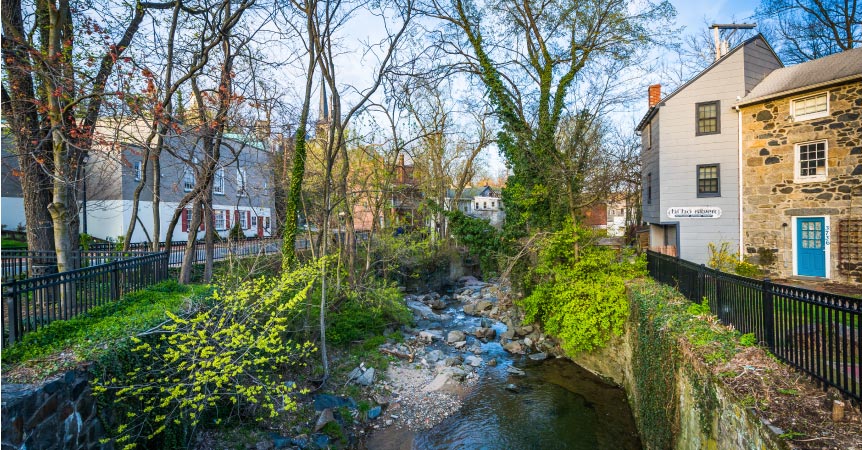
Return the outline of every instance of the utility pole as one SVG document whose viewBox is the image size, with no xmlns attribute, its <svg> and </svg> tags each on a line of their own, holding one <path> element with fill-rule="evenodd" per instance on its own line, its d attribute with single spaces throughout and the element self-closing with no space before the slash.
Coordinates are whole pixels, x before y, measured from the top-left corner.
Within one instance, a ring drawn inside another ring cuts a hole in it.
<svg viewBox="0 0 862 450">
<path fill-rule="evenodd" d="M 714 24 L 710 27 L 713 31 L 715 50 L 715 60 L 720 59 L 730 49 L 728 44 L 729 40 L 737 30 L 744 29 L 744 30 L 756 28 L 756 23 L 752 23 L 750 24 Z M 725 31 L 730 30 L 732 31 L 726 36 L 724 40 L 721 40 L 721 31 Z"/>
</svg>

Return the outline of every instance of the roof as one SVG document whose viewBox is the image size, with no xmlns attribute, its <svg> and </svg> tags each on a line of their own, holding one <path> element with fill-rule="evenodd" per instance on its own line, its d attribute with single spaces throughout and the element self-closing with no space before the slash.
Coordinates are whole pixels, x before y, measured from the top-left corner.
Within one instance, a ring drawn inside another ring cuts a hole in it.
<svg viewBox="0 0 862 450">
<path fill-rule="evenodd" d="M 739 106 L 800 91 L 837 83 L 857 78 L 862 78 L 862 48 L 856 48 L 795 65 L 774 70 L 738 103 Z"/>
<path fill-rule="evenodd" d="M 636 131 L 641 131 L 644 127 L 658 111 L 659 107 L 664 105 L 665 102 L 686 88 L 712 69 L 726 60 L 739 50 L 759 39 L 770 49 L 780 63 L 780 60 L 764 37 L 760 33 L 736 46 L 720 58 L 715 61 L 685 83 L 678 87 L 654 106 L 649 109 L 643 118 L 636 127 Z"/>
<path fill-rule="evenodd" d="M 482 187 L 472 187 L 464 188 L 459 198 L 462 200 L 468 200 L 481 195 L 487 188 L 494 192 L 494 188 L 491 188 L 487 186 Z M 455 189 L 447 189 L 447 198 L 454 198 L 455 194 Z"/>
</svg>

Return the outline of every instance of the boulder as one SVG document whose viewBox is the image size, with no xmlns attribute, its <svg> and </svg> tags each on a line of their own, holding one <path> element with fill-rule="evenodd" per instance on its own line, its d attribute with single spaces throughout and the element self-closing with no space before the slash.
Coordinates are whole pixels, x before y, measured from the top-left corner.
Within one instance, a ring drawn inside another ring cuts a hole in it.
<svg viewBox="0 0 862 450">
<path fill-rule="evenodd" d="M 517 385 L 510 383 L 505 386 L 506 390 L 516 393 L 518 392 L 518 388 Z"/>
<path fill-rule="evenodd" d="M 463 306 L 463 310 L 465 314 L 470 315 L 476 315 L 477 311 L 476 306 L 477 305 L 468 303 Z"/>
<path fill-rule="evenodd" d="M 314 432 L 317 432 L 324 428 L 327 423 L 335 421 L 334 415 L 330 407 L 323 410 L 318 418 L 314 428 Z"/>
<path fill-rule="evenodd" d="M 438 330 L 424 330 L 419 333 L 419 339 L 427 343 L 430 343 L 435 340 L 442 340 L 443 338 L 442 332 Z"/>
<path fill-rule="evenodd" d="M 425 319 L 439 321 L 445 320 L 447 317 L 433 312 L 430 307 L 420 302 L 416 301 L 407 301 L 406 305 L 413 313 L 417 317 L 421 319 Z"/>
<path fill-rule="evenodd" d="M 446 308 L 446 302 L 440 299 L 434 299 L 426 303 L 434 310 L 442 310 Z"/>
<path fill-rule="evenodd" d="M 547 359 L 548 356 L 547 353 L 541 352 L 539 353 L 534 353 L 529 355 L 528 357 L 532 360 L 537 361 L 541 361 Z"/>
<path fill-rule="evenodd" d="M 380 406 L 375 406 L 368 411 L 367 415 L 368 419 L 373 420 L 377 418 L 381 415 L 382 411 L 382 407 Z"/>
<path fill-rule="evenodd" d="M 444 364 L 446 366 L 454 366 L 459 365 L 463 362 L 463 358 L 459 355 L 454 355 L 456 356 L 450 357 L 445 359 Z"/>
<path fill-rule="evenodd" d="M 468 372 L 458 367 L 449 367 L 442 373 L 448 374 L 450 379 L 460 382 L 462 382 L 467 378 Z"/>
<path fill-rule="evenodd" d="M 529 337 L 525 337 L 523 340 L 524 344 L 528 347 L 531 347 L 533 344 L 533 340 Z"/>
<path fill-rule="evenodd" d="M 533 332 L 533 326 L 531 325 L 526 325 L 528 326 L 520 327 L 516 327 L 515 330 L 516 335 L 520 336 L 524 336 L 528 335 Z"/>
<path fill-rule="evenodd" d="M 469 366 L 477 367 L 481 365 L 482 364 L 482 360 L 480 356 L 470 355 L 472 356 L 467 356 L 465 359 L 465 363 L 471 365 Z"/>
<path fill-rule="evenodd" d="M 509 340 L 514 339 L 515 335 L 514 329 L 510 328 L 509 327 L 506 331 L 501 334 L 501 338 L 505 340 Z"/>
<path fill-rule="evenodd" d="M 374 383 L 375 372 L 374 368 L 369 368 L 363 372 L 356 380 L 357 383 L 364 386 L 370 386 Z"/>
<path fill-rule="evenodd" d="M 453 345 L 456 349 L 461 350 L 465 348 L 467 344 L 466 340 L 462 341 L 459 341 L 454 343 Z"/>
<path fill-rule="evenodd" d="M 486 300 L 482 300 L 476 303 L 476 308 L 478 311 L 482 311 L 489 310 L 493 307 L 493 305 L 490 301 Z"/>
<path fill-rule="evenodd" d="M 497 361 L 494 357 L 487 362 L 487 364 L 488 366 L 493 367 L 497 366 Z"/>
<path fill-rule="evenodd" d="M 505 371 L 510 374 L 515 375 L 524 376 L 525 374 L 526 373 L 522 370 L 516 367 L 512 366 L 508 366 Z"/>
<path fill-rule="evenodd" d="M 429 384 L 422 388 L 422 392 L 435 392 L 443 389 L 446 385 L 450 378 L 449 373 L 439 373 Z"/>
<path fill-rule="evenodd" d="M 457 330 L 453 330 L 448 333 L 447 338 L 447 343 L 452 344 L 456 342 L 463 341 L 466 339 L 466 335 L 463 331 Z"/>
<path fill-rule="evenodd" d="M 503 345 L 504 350 L 510 353 L 517 354 L 523 354 L 525 351 L 524 347 L 521 342 L 517 341 L 513 341 Z"/>
<path fill-rule="evenodd" d="M 430 352 L 425 356 L 426 361 L 430 363 L 434 363 L 442 359 L 444 359 L 445 355 L 441 350 L 434 350 Z"/>
</svg>

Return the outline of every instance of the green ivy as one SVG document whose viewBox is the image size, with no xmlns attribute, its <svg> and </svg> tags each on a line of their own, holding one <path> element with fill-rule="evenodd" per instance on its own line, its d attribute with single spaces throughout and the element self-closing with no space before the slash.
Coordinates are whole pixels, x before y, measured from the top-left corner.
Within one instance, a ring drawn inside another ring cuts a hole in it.
<svg viewBox="0 0 862 450">
<path fill-rule="evenodd" d="M 465 245 L 473 255 L 479 258 L 482 273 L 486 276 L 493 276 L 499 272 L 497 257 L 503 248 L 501 235 L 488 221 L 468 216 L 457 210 L 445 212 L 450 222 L 450 231 L 457 239 L 459 243 Z"/>
</svg>

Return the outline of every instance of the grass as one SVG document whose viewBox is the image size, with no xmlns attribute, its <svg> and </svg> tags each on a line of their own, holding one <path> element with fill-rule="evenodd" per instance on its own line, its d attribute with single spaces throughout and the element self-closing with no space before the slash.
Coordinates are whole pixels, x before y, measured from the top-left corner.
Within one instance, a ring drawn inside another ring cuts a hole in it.
<svg viewBox="0 0 862 450">
<path fill-rule="evenodd" d="M 129 336 L 154 327 L 165 320 L 165 311 L 178 311 L 191 297 L 206 294 L 210 288 L 206 286 L 184 286 L 172 281 L 167 281 L 127 295 L 117 302 L 95 308 L 82 315 L 69 320 L 55 322 L 35 332 L 25 335 L 20 342 L 3 350 L 1 358 L 5 371 L 11 366 L 35 363 L 34 370 L 39 373 L 45 372 L 39 366 L 39 361 L 56 358 L 58 354 L 64 354 L 66 359 L 71 359 L 75 361 L 92 360 L 105 353 L 112 351 L 112 344 Z"/>
<path fill-rule="evenodd" d="M 27 249 L 27 243 L 21 241 L 8 238 L 0 238 L 0 246 L 3 249 Z"/>
</svg>

